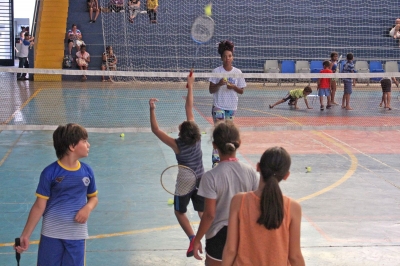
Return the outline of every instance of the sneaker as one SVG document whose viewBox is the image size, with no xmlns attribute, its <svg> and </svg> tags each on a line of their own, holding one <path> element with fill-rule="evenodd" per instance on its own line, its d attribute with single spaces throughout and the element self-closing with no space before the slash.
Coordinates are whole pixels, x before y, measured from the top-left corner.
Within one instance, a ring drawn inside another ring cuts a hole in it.
<svg viewBox="0 0 400 266">
<path fill-rule="evenodd" d="M 321 105 L 320 108 L 321 111 L 325 110 L 324 109 L 324 105 Z"/>
<path fill-rule="evenodd" d="M 326 108 L 327 109 L 331 109 L 332 106 L 331 105 L 327 105 Z"/>
<path fill-rule="evenodd" d="M 194 255 L 193 248 L 194 241 L 195 237 L 193 237 L 190 242 L 189 248 L 188 248 L 186 256 L 188 257 L 192 257 Z"/>
</svg>

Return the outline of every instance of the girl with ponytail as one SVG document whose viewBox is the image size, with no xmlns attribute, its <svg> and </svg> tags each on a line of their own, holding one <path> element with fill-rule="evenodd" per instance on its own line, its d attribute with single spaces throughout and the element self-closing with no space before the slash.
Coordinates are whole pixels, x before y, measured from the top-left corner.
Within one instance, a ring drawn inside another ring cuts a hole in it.
<svg viewBox="0 0 400 266">
<path fill-rule="evenodd" d="M 257 165 L 257 171 L 260 172 L 260 180 L 258 189 L 255 191 L 240 193 L 234 196 L 231 202 L 229 219 L 227 240 L 224 248 L 222 265 L 288 265 L 289 262 L 291 266 L 305 265 L 300 246 L 301 207 L 299 203 L 283 195 L 279 185 L 279 181 L 288 179 L 290 172 L 291 158 L 287 151 L 281 147 L 272 147 L 265 151 Z"/>
<path fill-rule="evenodd" d="M 200 241 L 205 235 L 206 239 L 205 244 L 206 257 L 205 264 L 208 266 L 217 266 L 221 265 L 222 255 L 227 236 L 229 213 L 229 206 L 234 195 L 240 192 L 244 192 L 256 190 L 259 183 L 259 179 L 255 170 L 249 165 L 240 162 L 236 156 L 237 149 L 239 148 L 241 143 L 239 130 L 231 120 L 219 122 L 213 132 L 213 147 L 218 150 L 221 159 L 219 164 L 211 170 L 207 172 L 202 176 L 198 192 L 198 195 L 205 197 L 204 211 L 193 245 L 193 249 L 195 258 L 201 260 L 199 253 L 202 253 L 202 246 Z"/>
</svg>

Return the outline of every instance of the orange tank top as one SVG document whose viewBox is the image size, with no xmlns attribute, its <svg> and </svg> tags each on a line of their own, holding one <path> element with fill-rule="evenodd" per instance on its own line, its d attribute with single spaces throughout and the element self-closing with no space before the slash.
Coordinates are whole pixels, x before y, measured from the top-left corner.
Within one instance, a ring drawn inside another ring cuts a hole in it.
<svg viewBox="0 0 400 266">
<path fill-rule="evenodd" d="M 278 229 L 272 230 L 267 230 L 264 226 L 257 223 L 257 221 L 260 215 L 260 198 L 253 193 L 255 192 L 248 192 L 243 195 L 241 205 L 239 212 L 239 235 L 238 252 L 233 265 L 241 266 L 246 265 L 290 265 L 288 260 L 289 250 L 289 237 L 290 215 L 290 198 L 284 196 L 284 216 L 282 224 Z"/>
</svg>

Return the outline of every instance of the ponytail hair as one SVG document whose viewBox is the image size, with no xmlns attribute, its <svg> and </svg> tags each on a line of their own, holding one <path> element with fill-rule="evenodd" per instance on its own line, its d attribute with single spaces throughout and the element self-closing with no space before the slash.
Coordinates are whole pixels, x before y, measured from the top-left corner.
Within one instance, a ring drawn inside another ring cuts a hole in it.
<svg viewBox="0 0 400 266">
<path fill-rule="evenodd" d="M 226 120 L 228 121 L 222 121 L 218 123 L 213 132 L 213 142 L 217 147 L 220 153 L 225 155 L 229 155 L 233 153 L 239 148 L 240 144 L 240 134 L 238 128 L 236 127 L 232 121 Z"/>
<path fill-rule="evenodd" d="M 265 184 L 261 195 L 260 206 L 261 214 L 256 223 L 266 226 L 265 227 L 269 230 L 278 229 L 283 221 L 284 213 L 283 195 L 278 183 L 286 176 L 289 171 L 291 163 L 291 158 L 287 151 L 281 147 L 273 147 L 266 150 L 261 157 L 259 164 L 260 174 Z"/>
</svg>

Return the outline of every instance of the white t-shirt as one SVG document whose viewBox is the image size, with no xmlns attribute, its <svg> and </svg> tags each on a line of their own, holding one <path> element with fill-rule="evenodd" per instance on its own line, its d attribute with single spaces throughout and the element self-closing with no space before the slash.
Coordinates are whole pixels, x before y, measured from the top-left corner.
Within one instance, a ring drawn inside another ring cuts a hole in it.
<svg viewBox="0 0 400 266">
<path fill-rule="evenodd" d="M 198 195 L 211 199 L 216 199 L 216 208 L 215 217 L 210 228 L 209 229 L 206 234 L 207 239 L 214 237 L 223 227 L 228 225 L 229 212 L 231 200 L 233 196 L 240 192 L 245 192 L 257 190 L 259 183 L 259 178 L 255 170 L 250 166 L 241 162 L 225 161 L 221 161 L 218 166 L 203 174 L 198 191 Z"/>
<path fill-rule="evenodd" d="M 237 93 L 233 90 L 228 89 L 226 85 L 221 86 L 217 92 L 213 94 L 213 105 L 221 109 L 226 110 L 236 110 L 238 103 L 238 97 Z M 246 88 L 246 83 L 244 78 L 235 78 L 229 77 L 228 82 L 235 85 L 239 88 Z M 225 73 L 230 74 L 243 73 L 238 68 L 233 67 L 231 71 L 227 71 L 221 66 L 214 69 L 212 73 Z M 212 77 L 208 80 L 216 85 L 221 79 Z"/>
</svg>

